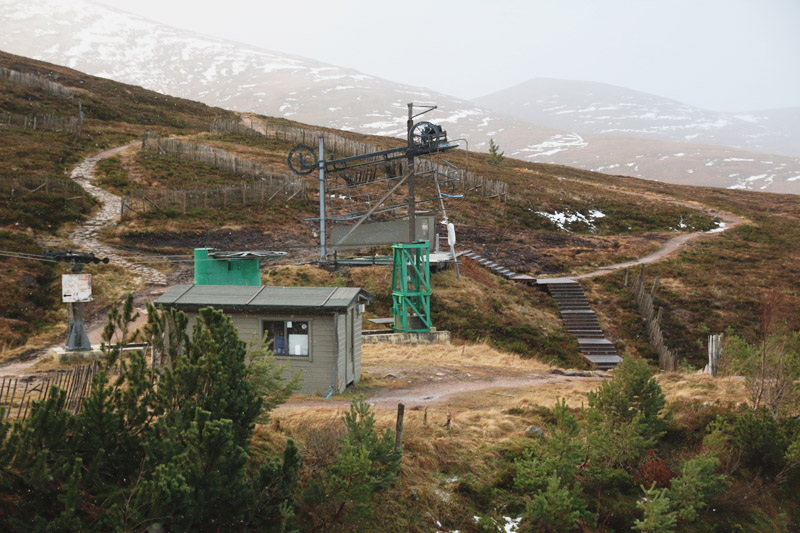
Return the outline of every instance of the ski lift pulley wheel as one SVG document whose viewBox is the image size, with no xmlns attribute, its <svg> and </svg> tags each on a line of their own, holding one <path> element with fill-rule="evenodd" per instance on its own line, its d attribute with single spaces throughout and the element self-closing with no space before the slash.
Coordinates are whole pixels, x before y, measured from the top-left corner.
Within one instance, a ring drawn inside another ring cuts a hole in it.
<svg viewBox="0 0 800 533">
<path fill-rule="evenodd" d="M 319 163 L 316 151 L 312 148 L 306 145 L 298 145 L 289 152 L 288 159 L 288 164 L 290 168 L 295 174 L 302 175 L 307 175 L 317 169 Z"/>
<path fill-rule="evenodd" d="M 439 142 L 441 134 L 441 127 L 435 125 L 430 122 L 422 121 L 414 125 L 410 132 L 410 142 L 418 149 L 422 149 L 434 146 Z"/>
</svg>

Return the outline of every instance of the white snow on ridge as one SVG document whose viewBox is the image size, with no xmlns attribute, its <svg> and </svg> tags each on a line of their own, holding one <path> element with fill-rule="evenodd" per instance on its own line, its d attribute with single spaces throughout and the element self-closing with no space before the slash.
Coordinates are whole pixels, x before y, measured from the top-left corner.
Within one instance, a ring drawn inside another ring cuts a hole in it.
<svg viewBox="0 0 800 533">
<path fill-rule="evenodd" d="M 527 159 L 531 159 L 542 156 L 550 156 L 566 150 L 588 146 L 588 142 L 586 142 L 582 136 L 576 133 L 571 133 L 567 134 L 561 134 L 553 135 L 543 142 L 525 147 L 514 151 L 511 156 L 520 155 Z"/>
<path fill-rule="evenodd" d="M 768 174 L 763 174 L 755 175 L 744 178 L 740 178 L 736 184 L 727 187 L 728 189 L 749 190 L 755 190 L 756 186 L 760 190 L 765 190 L 774 182 L 776 175 L 774 174 Z"/>
<path fill-rule="evenodd" d="M 760 118 L 750 114 L 742 114 L 740 115 L 735 115 L 735 119 L 736 118 L 743 121 L 756 124 L 760 122 Z"/>
<path fill-rule="evenodd" d="M 444 118 L 436 118 L 435 121 L 437 124 L 448 123 L 457 123 L 459 119 L 465 118 L 471 116 L 480 115 L 484 114 L 478 110 L 462 110 L 451 116 Z"/>
</svg>

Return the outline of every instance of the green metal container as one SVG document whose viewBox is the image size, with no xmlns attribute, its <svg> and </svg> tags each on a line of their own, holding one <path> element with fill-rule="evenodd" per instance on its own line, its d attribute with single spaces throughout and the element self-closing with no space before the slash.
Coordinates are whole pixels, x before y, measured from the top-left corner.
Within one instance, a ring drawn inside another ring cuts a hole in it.
<svg viewBox="0 0 800 533">
<path fill-rule="evenodd" d="M 209 256 L 209 252 L 213 252 L 212 248 L 199 248 L 194 250 L 194 264 L 195 268 L 194 279 L 194 285 L 225 285 L 248 286 L 261 286 L 259 259 L 216 259 Z"/>
</svg>

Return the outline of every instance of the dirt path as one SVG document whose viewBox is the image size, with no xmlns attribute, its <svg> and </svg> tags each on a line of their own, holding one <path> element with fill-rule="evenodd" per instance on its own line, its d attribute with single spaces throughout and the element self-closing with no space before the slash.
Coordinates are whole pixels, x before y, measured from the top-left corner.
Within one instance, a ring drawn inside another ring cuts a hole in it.
<svg viewBox="0 0 800 533">
<path fill-rule="evenodd" d="M 72 232 L 69 237 L 77 247 L 93 253 L 99 257 L 108 257 L 111 263 L 125 268 L 137 275 L 148 286 L 140 291 L 153 300 L 166 290 L 167 278 L 163 273 L 140 264 L 134 264 L 119 256 L 114 248 L 101 242 L 99 238 L 101 228 L 115 224 L 120 212 L 121 198 L 94 185 L 94 169 L 98 161 L 115 155 L 138 143 L 132 143 L 105 151 L 85 159 L 75 167 L 71 174 L 71 178 L 90 194 L 101 202 L 102 206 L 96 215 Z M 31 357 L 23 360 L 14 360 L 0 366 L 0 376 L 25 376 L 33 373 L 32 368 L 36 363 L 49 356 L 51 350 L 64 344 L 58 343 L 42 350 Z M 90 342 L 94 345 L 100 343 L 105 320 L 90 320 L 86 327 Z M 140 316 L 132 326 L 133 330 L 147 322 L 147 315 L 144 309 L 139 308 Z"/>
<path fill-rule="evenodd" d="M 679 235 L 670 239 L 664 243 L 660 249 L 644 257 L 631 261 L 605 266 L 591 272 L 573 276 L 564 276 L 570 279 L 582 279 L 607 274 L 617 270 L 654 262 L 660 260 L 677 251 L 688 242 L 696 239 L 730 230 L 744 223 L 742 219 L 731 213 L 719 211 L 713 211 L 714 215 L 720 218 L 721 222 L 718 228 L 708 231 L 702 231 Z M 661 201 L 709 213 L 713 213 L 708 207 L 700 204 L 678 200 L 672 198 L 614 188 L 605 188 L 616 192 Z"/>
<path fill-rule="evenodd" d="M 101 242 L 98 237 L 100 230 L 104 227 L 115 224 L 121 210 L 121 198 L 93 184 L 94 176 L 94 168 L 99 160 L 113 156 L 138 143 L 133 143 L 102 152 L 86 159 L 76 166 L 70 177 L 90 194 L 102 202 L 102 207 L 95 216 L 68 236 L 78 246 L 101 257 L 108 257 L 112 263 L 123 267 L 137 275 L 147 284 L 166 286 L 166 276 L 157 270 L 138 264 L 131 263 L 118 255 L 113 248 Z"/>
<path fill-rule="evenodd" d="M 558 383 L 564 383 L 583 378 L 551 374 L 529 374 L 517 377 L 508 376 L 476 381 L 462 381 L 458 380 L 427 383 L 409 388 L 393 389 L 380 389 L 365 399 L 373 408 L 394 409 L 398 403 L 402 403 L 407 407 L 441 405 L 453 401 L 454 397 L 460 394 L 493 390 L 514 389 L 542 386 Z M 318 408 L 327 409 L 346 409 L 351 404 L 349 400 L 332 399 L 322 400 L 290 401 L 279 406 L 279 410 Z"/>
</svg>

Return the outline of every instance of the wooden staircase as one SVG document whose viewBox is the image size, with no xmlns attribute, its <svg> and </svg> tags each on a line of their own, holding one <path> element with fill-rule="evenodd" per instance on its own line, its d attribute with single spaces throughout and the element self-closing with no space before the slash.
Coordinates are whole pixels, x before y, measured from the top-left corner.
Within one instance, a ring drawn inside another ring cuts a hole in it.
<svg viewBox="0 0 800 533">
<path fill-rule="evenodd" d="M 577 338 L 583 358 L 595 369 L 606 370 L 616 367 L 621 361 L 614 344 L 606 338 L 595 313 L 591 308 L 580 284 L 572 278 L 549 278 L 537 279 L 531 276 L 514 272 L 469 250 L 458 255 L 472 260 L 503 278 L 521 283 L 543 286 L 559 305 L 561 317 L 569 333 Z"/>
<path fill-rule="evenodd" d="M 462 256 L 472 260 L 496 274 L 506 279 L 518 282 L 527 283 L 533 283 L 537 280 L 533 277 L 528 275 L 516 273 L 496 263 L 484 258 L 477 254 L 469 250 L 460 254 Z"/>
<path fill-rule="evenodd" d="M 572 278 L 546 278 L 537 280 L 537 284 L 545 287 L 550 295 L 555 299 L 559 306 L 562 319 L 568 331 L 577 338 L 583 358 L 596 369 L 605 370 L 616 367 L 623 359 L 619 356 L 615 346 L 611 341 L 607 340 L 595 313 L 591 308 L 580 284 Z"/>
</svg>

